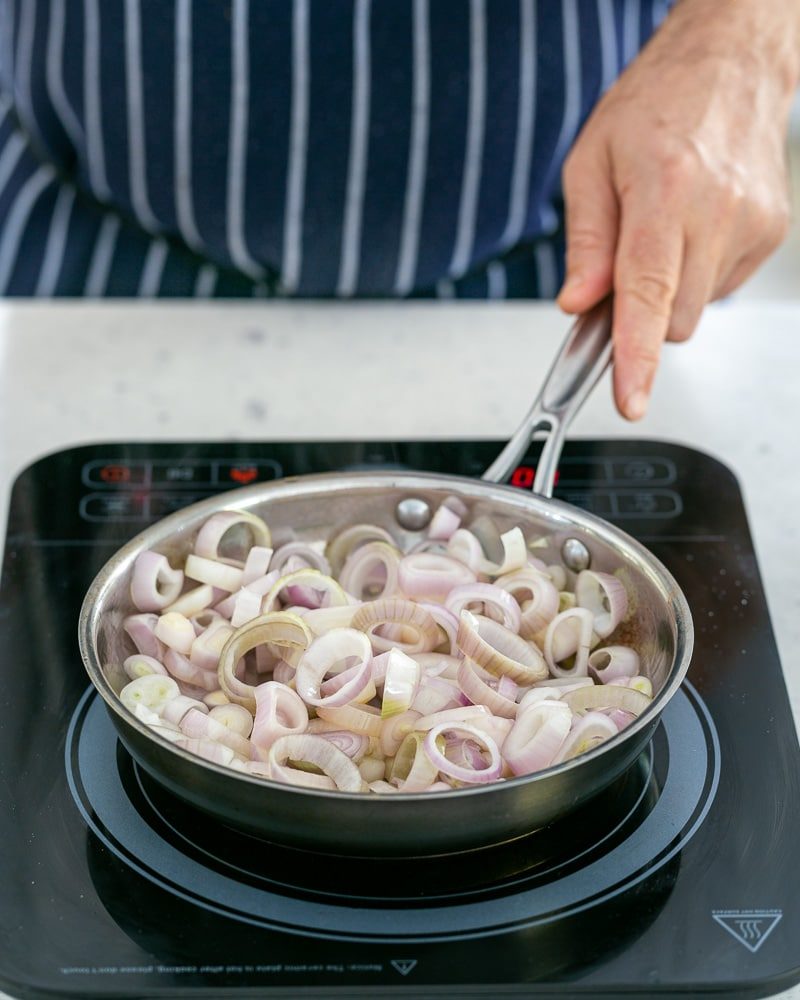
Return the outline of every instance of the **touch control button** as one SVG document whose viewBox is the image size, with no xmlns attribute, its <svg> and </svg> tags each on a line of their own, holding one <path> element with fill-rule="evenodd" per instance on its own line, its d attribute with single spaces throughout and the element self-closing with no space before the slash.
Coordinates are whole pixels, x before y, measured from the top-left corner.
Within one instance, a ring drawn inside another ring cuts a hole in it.
<svg viewBox="0 0 800 1000">
<path fill-rule="evenodd" d="M 272 480 L 282 475 L 282 469 L 277 462 L 266 460 L 255 460 L 251 461 L 244 459 L 238 462 L 229 461 L 214 463 L 216 472 L 215 485 L 222 486 L 244 486 L 256 482 L 262 482 Z"/>
<path fill-rule="evenodd" d="M 143 498 L 137 495 L 122 493 L 100 494 L 94 493 L 82 498 L 79 509 L 80 516 L 85 520 L 94 522 L 99 521 L 139 521 L 147 519 Z"/>
<path fill-rule="evenodd" d="M 209 486 L 213 484 L 212 465 L 207 462 L 183 462 L 179 460 L 174 462 L 153 462 L 151 481 L 154 486 L 167 486 L 172 487 L 204 485 Z"/>
<path fill-rule="evenodd" d="M 681 512 L 682 506 L 679 495 L 671 491 L 639 491 L 628 493 L 616 493 L 617 510 L 620 515 L 651 517 L 664 517 L 675 516 Z"/>
<path fill-rule="evenodd" d="M 144 484 L 148 481 L 149 462 L 139 461 L 121 461 L 111 459 L 93 461 L 85 464 L 82 471 L 83 482 L 87 485 L 116 488 L 136 487 Z"/>
</svg>

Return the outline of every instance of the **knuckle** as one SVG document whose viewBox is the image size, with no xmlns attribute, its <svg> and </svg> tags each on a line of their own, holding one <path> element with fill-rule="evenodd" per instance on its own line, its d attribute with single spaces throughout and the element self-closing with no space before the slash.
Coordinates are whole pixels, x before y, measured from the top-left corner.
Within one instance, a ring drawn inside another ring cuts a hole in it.
<svg viewBox="0 0 800 1000">
<path fill-rule="evenodd" d="M 608 246 L 608 237 L 593 227 L 578 224 L 569 227 L 567 253 L 568 259 L 574 255 L 581 256 L 603 250 Z"/>
<path fill-rule="evenodd" d="M 649 270 L 640 272 L 624 283 L 618 291 L 624 296 L 641 306 L 649 312 L 663 318 L 670 316 L 675 293 L 675 286 L 671 276 L 666 273 L 655 270 Z"/>
</svg>

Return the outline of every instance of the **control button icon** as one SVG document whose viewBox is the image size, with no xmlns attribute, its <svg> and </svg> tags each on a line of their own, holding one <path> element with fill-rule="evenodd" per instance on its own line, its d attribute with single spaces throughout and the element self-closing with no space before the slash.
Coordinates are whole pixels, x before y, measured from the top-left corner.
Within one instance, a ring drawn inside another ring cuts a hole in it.
<svg viewBox="0 0 800 1000">
<path fill-rule="evenodd" d="M 282 468 L 278 463 L 272 460 L 251 460 L 243 459 L 239 461 L 228 461 L 215 463 L 215 476 L 214 483 L 222 487 L 243 486 L 256 482 L 270 481 L 282 475 Z"/>
<path fill-rule="evenodd" d="M 112 494 L 90 494 L 81 499 L 79 510 L 80 515 L 83 519 L 91 522 L 104 521 L 120 521 L 124 522 L 145 520 L 147 516 L 145 511 L 143 498 L 132 494 L 114 493 Z"/>
<path fill-rule="evenodd" d="M 153 462 L 151 481 L 154 486 L 175 486 L 179 487 L 183 485 L 198 486 L 212 485 L 212 469 L 209 462 L 178 461 L 176 462 Z"/>
<path fill-rule="evenodd" d="M 86 485 L 108 487 L 117 489 L 140 486 L 146 483 L 148 474 L 148 463 L 132 461 L 118 461 L 110 459 L 90 462 L 83 467 L 82 474 L 83 481 Z"/>
</svg>

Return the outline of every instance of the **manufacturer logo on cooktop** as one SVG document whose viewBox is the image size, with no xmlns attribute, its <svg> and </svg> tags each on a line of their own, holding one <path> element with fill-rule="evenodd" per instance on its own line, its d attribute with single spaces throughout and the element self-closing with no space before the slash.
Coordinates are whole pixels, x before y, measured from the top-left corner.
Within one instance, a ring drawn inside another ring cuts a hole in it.
<svg viewBox="0 0 800 1000">
<path fill-rule="evenodd" d="M 401 975 L 406 976 L 410 973 L 417 964 L 417 960 L 413 959 L 395 959 L 390 961 L 391 964 Z"/>
<path fill-rule="evenodd" d="M 712 917 L 741 944 L 754 953 L 762 946 L 783 915 L 779 908 L 769 910 L 712 910 Z"/>
</svg>

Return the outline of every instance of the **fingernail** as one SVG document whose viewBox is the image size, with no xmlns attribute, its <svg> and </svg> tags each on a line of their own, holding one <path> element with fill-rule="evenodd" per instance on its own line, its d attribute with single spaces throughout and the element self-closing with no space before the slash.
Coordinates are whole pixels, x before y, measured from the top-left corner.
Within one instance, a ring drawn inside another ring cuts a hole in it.
<svg viewBox="0 0 800 1000">
<path fill-rule="evenodd" d="M 648 406 L 648 397 L 643 391 L 634 391 L 627 399 L 624 406 L 624 412 L 626 417 L 632 421 L 636 421 L 644 417 Z"/>
</svg>

